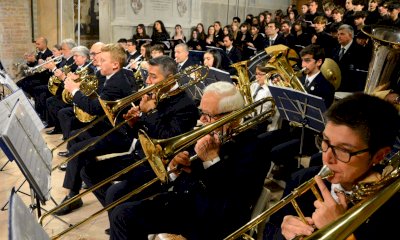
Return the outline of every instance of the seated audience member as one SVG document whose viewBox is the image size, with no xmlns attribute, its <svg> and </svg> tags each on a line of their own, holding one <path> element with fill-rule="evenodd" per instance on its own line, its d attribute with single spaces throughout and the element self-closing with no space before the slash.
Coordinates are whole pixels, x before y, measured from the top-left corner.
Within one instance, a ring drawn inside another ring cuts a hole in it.
<svg viewBox="0 0 400 240">
<path fill-rule="evenodd" d="M 252 209 L 262 189 L 266 172 L 270 163 L 263 158 L 261 152 L 261 146 L 257 144 L 255 132 L 249 129 L 235 136 L 232 141 L 222 142 L 217 135 L 227 133 L 240 124 L 239 118 L 202 137 L 195 142 L 194 151 L 199 158 L 191 162 L 189 160 L 189 151 L 178 152 L 169 163 L 167 168 L 173 171 L 169 175 L 172 186 L 170 191 L 163 191 L 152 198 L 139 201 L 125 203 L 118 206 L 112 211 L 110 217 L 111 239 L 148 239 L 148 234 L 164 232 L 183 235 L 187 239 L 222 239 L 249 220 Z M 244 99 L 234 85 L 224 82 L 218 82 L 210 85 L 206 88 L 200 104 L 201 114 L 200 121 L 204 124 L 211 124 L 227 114 L 244 107 Z M 166 222 L 164 216 L 169 216 Z M 177 169 L 178 165 L 183 167 Z"/>
<path fill-rule="evenodd" d="M 323 181 L 320 176 L 316 176 L 322 166 L 316 166 L 303 169 L 292 175 L 291 181 L 287 183 L 283 196 L 284 197 L 305 181 L 314 178 L 323 200 L 317 200 L 310 190 L 296 200 L 305 217 L 305 223 L 298 217 L 292 206 L 288 205 L 272 216 L 266 226 L 265 239 L 292 239 L 297 236 L 307 236 L 327 225 L 347 213 L 354 205 L 347 196 L 354 194 L 354 186 L 363 181 L 374 182 L 380 180 L 383 167 L 380 165 L 391 150 L 398 132 L 400 120 L 397 111 L 392 104 L 373 96 L 360 93 L 356 93 L 333 104 L 329 110 L 325 113 L 326 123 L 324 131 L 316 137 L 315 143 L 322 153 L 322 164 L 327 166 L 334 174 Z M 400 199 L 399 193 L 396 194 L 386 202 L 352 233 L 351 239 L 391 239 L 397 232 L 397 223 L 388 219 L 387 216 L 400 213 L 400 207 L 398 203 Z"/>
<path fill-rule="evenodd" d="M 224 48 L 227 56 L 229 59 L 231 63 L 235 63 L 241 61 L 242 57 L 241 51 L 233 45 L 233 37 L 230 35 L 228 35 L 223 37 Z"/>
<path fill-rule="evenodd" d="M 314 44 L 321 46 L 324 50 L 327 58 L 331 58 L 332 56 L 333 49 L 336 47 L 337 43 L 335 39 L 328 33 L 325 30 L 326 25 L 327 23 L 327 19 L 323 16 L 317 16 L 314 20 L 314 25 L 315 32 L 312 36 L 311 41 Z"/>
<path fill-rule="evenodd" d="M 204 83 L 204 87 L 202 89 L 206 86 L 216 81 L 226 81 L 232 83 L 229 72 L 222 70 L 221 65 L 221 56 L 218 50 L 214 49 L 208 49 L 204 54 L 203 58 L 204 58 L 203 64 L 208 67 L 209 67 L 209 71 L 205 81 Z"/>
<path fill-rule="evenodd" d="M 205 45 L 204 40 L 201 39 L 199 34 L 197 30 L 198 29 L 192 29 L 191 35 L 189 40 L 186 44 L 188 45 L 189 50 L 193 50 L 202 51 L 205 49 Z"/>
</svg>

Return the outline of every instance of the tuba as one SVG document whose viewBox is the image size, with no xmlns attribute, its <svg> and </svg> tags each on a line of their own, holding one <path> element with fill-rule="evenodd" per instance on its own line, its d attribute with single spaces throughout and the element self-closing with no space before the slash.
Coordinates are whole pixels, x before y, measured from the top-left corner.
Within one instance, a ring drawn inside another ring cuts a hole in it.
<svg viewBox="0 0 400 240">
<path fill-rule="evenodd" d="M 398 28 L 387 26 L 372 25 L 362 27 L 362 32 L 369 36 L 373 42 L 373 55 L 369 67 L 366 84 L 364 89 L 364 93 L 375 95 L 384 98 L 390 91 L 389 89 L 399 84 L 400 76 L 400 29 Z"/>
<path fill-rule="evenodd" d="M 252 104 L 253 103 L 253 99 L 251 95 L 250 86 L 251 84 L 248 72 L 248 64 L 249 60 L 245 60 L 245 61 L 238 62 L 231 65 L 230 66 L 235 68 L 238 74 L 238 76 L 231 76 L 231 78 L 237 79 L 238 89 L 245 99 L 246 105 Z"/>
</svg>

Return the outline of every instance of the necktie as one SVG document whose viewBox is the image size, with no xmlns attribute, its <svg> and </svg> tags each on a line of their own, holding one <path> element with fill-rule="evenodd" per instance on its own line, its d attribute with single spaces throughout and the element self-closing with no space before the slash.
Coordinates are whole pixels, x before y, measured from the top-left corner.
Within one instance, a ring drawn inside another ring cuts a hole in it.
<svg viewBox="0 0 400 240">
<path fill-rule="evenodd" d="M 180 65 L 179 63 L 177 68 L 178 72 L 180 72 L 182 67 L 181 63 Z"/>
<path fill-rule="evenodd" d="M 258 87 L 253 95 L 253 101 L 255 99 L 258 93 L 262 88 L 262 86 L 258 86 Z"/>
<path fill-rule="evenodd" d="M 228 55 L 229 54 L 229 50 L 226 50 L 226 54 Z"/>
<path fill-rule="evenodd" d="M 308 88 L 310 84 L 310 80 L 307 78 L 306 77 L 305 83 L 305 87 Z"/>
<path fill-rule="evenodd" d="M 339 53 L 339 59 L 340 61 L 343 56 L 345 52 L 345 48 L 341 48 L 340 52 Z"/>
<path fill-rule="evenodd" d="M 270 45 L 271 47 L 274 43 L 274 40 L 272 39 L 269 40 Z"/>
</svg>

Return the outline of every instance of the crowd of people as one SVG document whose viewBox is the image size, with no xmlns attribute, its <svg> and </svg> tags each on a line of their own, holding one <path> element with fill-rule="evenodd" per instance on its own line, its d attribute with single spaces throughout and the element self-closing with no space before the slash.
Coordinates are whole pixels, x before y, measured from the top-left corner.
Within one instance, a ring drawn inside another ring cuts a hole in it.
<svg viewBox="0 0 400 240">
<path fill-rule="evenodd" d="M 281 9 L 274 12 L 264 11 L 255 16 L 249 13 L 243 23 L 239 17 L 234 17 L 231 24 L 224 26 L 217 20 L 206 29 L 201 22 L 192 28 L 188 37 L 184 35 L 181 24 L 176 25 L 172 37 L 161 20 L 155 21 L 151 36 L 147 34 L 144 24 L 138 24 L 134 35 L 129 39 L 119 39 L 117 43 L 96 42 L 90 48 L 77 45 L 73 39 L 66 39 L 49 49 L 46 37 L 37 37 L 35 44 L 39 54 L 26 60 L 31 67 L 45 62 L 43 69 L 19 81 L 17 85 L 34 101 L 36 111 L 48 128 L 46 134 L 61 134 L 63 140 L 78 136 L 68 142 L 67 150 L 58 152 L 60 157 L 72 158 L 59 169 L 65 171 L 63 187 L 69 190 L 64 202 L 78 195 L 82 188 L 94 186 L 105 179 L 148 156 L 139 137 L 143 130 L 151 139 L 168 139 L 217 122 L 249 104 L 272 96 L 269 87 L 277 78 L 271 79 L 268 58 L 254 65 L 254 82 L 249 79 L 234 80 L 241 70 L 231 65 L 249 59 L 266 48 L 279 45 L 295 51 L 298 56 L 292 68 L 302 69 L 303 75 L 298 79 L 306 93 L 322 98 L 325 109 L 326 127 L 318 131 L 307 129 L 303 132 L 281 117 L 275 106 L 275 113 L 266 121 L 237 135 L 229 136 L 228 142 L 223 138 L 236 130 L 249 116 L 242 116 L 196 139 L 193 145 L 162 159 L 168 172 L 166 183 L 152 186 L 109 211 L 110 228 L 105 231 L 113 239 L 147 239 L 149 234 L 167 232 L 181 235 L 188 239 L 221 239 L 248 221 L 259 196 L 272 163 L 280 167 L 281 179 L 286 182 L 285 196 L 303 182 L 315 176 L 323 164 L 334 173 L 325 182 L 315 177 L 324 201 L 305 199 L 305 220 L 295 215 L 290 207 L 284 208 L 267 223 L 264 239 L 292 239 L 299 236 L 308 236 L 344 214 L 351 206 L 343 193 L 350 194 L 354 185 L 370 175 L 380 175 L 377 166 L 391 150 L 395 143 L 400 121 L 395 105 L 400 103 L 399 90 L 397 85 L 382 99 L 362 93 L 372 55 L 373 40 L 361 30 L 364 25 L 379 24 L 398 27 L 399 2 L 370 0 L 368 4 L 360 0 L 347 0 L 344 7 L 325 0 L 321 7 L 317 0 L 310 0 L 298 14 L 295 5 L 290 5 L 285 14 Z M 106 206 L 157 176 L 149 162 L 144 162 L 134 171 L 119 177 L 117 183 L 108 183 L 93 192 L 102 205 Z M 389 237 L 395 229 L 394 222 L 382 221 L 380 216 L 400 210 L 392 200 L 353 233 L 356 239 L 378 238 L 382 228 Z M 104 115 L 105 103 L 133 96 L 139 95 L 116 112 L 112 123 L 106 118 L 82 132 L 90 121 L 81 121 L 76 109 L 96 118 Z M 341 85 L 336 87 L 320 70 L 326 58 L 334 59 L 341 71 Z M 298 170 L 297 160 L 300 143 L 304 154 L 314 157 L 310 167 Z M 61 217 L 85 205 L 80 198 L 54 212 Z M 96 94 L 87 94 L 81 87 L 83 81 L 89 81 L 90 75 L 97 80 Z M 99 155 L 125 152 L 129 154 L 97 162 Z M 267 102 L 256 109 L 255 116 L 271 109 L 274 105 Z M 355 93 L 348 97 L 335 101 L 336 91 Z M 199 83 L 191 83 L 197 74 L 205 76 Z M 50 78 L 57 89 L 53 92 L 48 92 Z M 127 123 L 116 130 L 115 125 L 123 121 Z M 59 55 L 60 61 L 50 61 Z M 71 97 L 68 103 L 65 99 L 67 94 Z M 204 67 L 192 72 L 198 65 Z M 161 85 L 173 79 L 172 83 Z M 274 177 L 280 177 L 276 171 Z"/>
</svg>

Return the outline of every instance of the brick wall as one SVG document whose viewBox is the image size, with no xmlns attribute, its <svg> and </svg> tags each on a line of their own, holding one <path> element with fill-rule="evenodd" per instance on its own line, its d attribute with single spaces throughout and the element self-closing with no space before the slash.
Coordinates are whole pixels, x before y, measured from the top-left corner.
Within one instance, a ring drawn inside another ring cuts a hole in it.
<svg viewBox="0 0 400 240">
<path fill-rule="evenodd" d="M 12 70 L 13 63 L 23 61 L 23 57 L 24 53 L 30 50 L 34 50 L 34 45 L 32 44 L 31 23 L 30 1 L 26 0 L 0 0 L 0 58 L 4 66 L 11 76 L 13 76 L 13 68 Z"/>
</svg>

